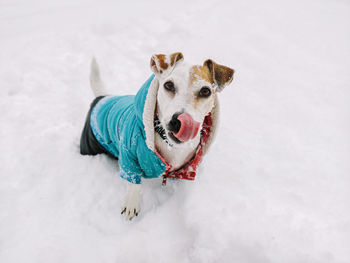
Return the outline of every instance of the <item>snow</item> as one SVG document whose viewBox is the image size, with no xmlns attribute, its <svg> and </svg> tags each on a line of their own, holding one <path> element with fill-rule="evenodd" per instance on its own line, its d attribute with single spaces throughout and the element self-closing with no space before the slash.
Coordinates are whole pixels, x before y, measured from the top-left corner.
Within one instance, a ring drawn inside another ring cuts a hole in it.
<svg viewBox="0 0 350 263">
<path fill-rule="evenodd" d="M 0 124 L 0 262 L 7 262 L 296 262 L 350 262 L 350 160 L 349 86 L 350 50 L 350 2 L 341 0 L 299 1 L 256 1 L 139 1 L 45 1 L 3 0 L 0 4 Z M 168 182 L 166 187 L 161 187 L 161 180 L 147 180 L 142 187 L 143 197 L 140 216 L 128 223 L 120 215 L 125 189 L 115 162 L 106 156 L 80 156 L 79 151 L 79 138 L 89 104 L 93 98 L 88 79 L 89 66 L 92 56 L 96 56 L 101 67 L 101 74 L 111 94 L 134 94 L 150 75 L 149 60 L 153 53 L 169 53 L 183 51 L 185 61 L 201 64 L 208 58 L 236 69 L 235 81 L 220 94 L 221 120 L 217 138 L 200 168 L 195 182 Z"/>
</svg>

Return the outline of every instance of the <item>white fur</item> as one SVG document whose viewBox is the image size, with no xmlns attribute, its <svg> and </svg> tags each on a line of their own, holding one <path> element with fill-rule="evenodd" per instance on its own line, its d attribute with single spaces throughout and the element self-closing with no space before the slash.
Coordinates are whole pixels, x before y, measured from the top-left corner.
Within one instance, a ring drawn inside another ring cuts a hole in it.
<svg viewBox="0 0 350 263">
<path fill-rule="evenodd" d="M 141 184 L 133 184 L 129 182 L 127 182 L 127 191 L 124 204 L 122 211 L 122 213 L 126 215 L 125 216 L 127 220 L 130 220 L 139 213 L 140 209 L 140 200 Z"/>
<path fill-rule="evenodd" d="M 90 77 L 90 85 L 95 97 L 107 95 L 106 91 L 105 90 L 103 81 L 101 79 L 100 74 L 99 67 L 95 58 L 93 58 L 91 62 Z"/>
</svg>

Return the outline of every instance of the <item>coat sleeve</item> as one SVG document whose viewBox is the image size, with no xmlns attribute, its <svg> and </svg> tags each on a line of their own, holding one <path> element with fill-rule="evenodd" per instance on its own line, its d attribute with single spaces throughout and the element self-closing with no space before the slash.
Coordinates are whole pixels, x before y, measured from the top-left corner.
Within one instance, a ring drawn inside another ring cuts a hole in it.
<svg viewBox="0 0 350 263">
<path fill-rule="evenodd" d="M 136 156 L 129 150 L 125 147 L 121 147 L 120 151 L 119 160 L 119 164 L 121 169 L 120 173 L 120 177 L 134 184 L 140 184 L 141 182 L 141 178 L 144 174 L 139 164 Z"/>
</svg>

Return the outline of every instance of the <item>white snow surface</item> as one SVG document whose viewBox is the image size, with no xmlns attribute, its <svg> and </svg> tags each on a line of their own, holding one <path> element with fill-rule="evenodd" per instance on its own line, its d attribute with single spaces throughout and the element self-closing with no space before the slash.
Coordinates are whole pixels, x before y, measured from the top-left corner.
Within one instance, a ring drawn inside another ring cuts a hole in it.
<svg viewBox="0 0 350 263">
<path fill-rule="evenodd" d="M 0 262 L 260 262 L 350 262 L 350 73 L 350 2 L 345 0 L 293 1 L 256 0 L 228 1 L 82 1 L 47 1 L 1 0 L 0 5 L 0 163 Z M 236 69 L 234 82 L 220 94 L 221 120 L 217 138 L 201 166 L 195 181 L 168 182 L 167 187 L 161 187 L 161 179 L 143 181 L 141 214 L 134 220 L 126 222 L 120 214 L 126 187 L 119 175 L 117 163 L 106 156 L 80 156 L 79 140 L 86 113 L 93 96 L 89 86 L 89 66 L 92 56 L 96 56 L 101 68 L 101 74 L 111 94 L 135 94 L 150 74 L 149 61 L 152 54 L 182 51 L 186 61 L 201 64 L 208 58 Z"/>
</svg>

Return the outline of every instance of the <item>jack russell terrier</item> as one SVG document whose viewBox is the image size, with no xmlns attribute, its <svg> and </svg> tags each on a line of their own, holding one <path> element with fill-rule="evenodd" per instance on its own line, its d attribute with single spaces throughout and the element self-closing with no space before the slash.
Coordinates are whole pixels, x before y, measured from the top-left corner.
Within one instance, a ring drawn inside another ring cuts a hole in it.
<svg viewBox="0 0 350 263">
<path fill-rule="evenodd" d="M 82 155 L 93 155 L 104 153 L 118 160 L 120 167 L 120 176 L 127 181 L 128 187 L 122 214 L 126 214 L 126 219 L 131 219 L 139 214 L 140 206 L 140 200 L 141 178 L 156 178 L 162 176 L 164 185 L 167 178 L 194 180 L 199 163 L 213 141 L 218 120 L 219 108 L 217 94 L 223 90 L 233 79 L 234 70 L 228 67 L 216 63 L 210 59 L 206 60 L 202 66 L 196 65 L 190 65 L 184 62 L 182 53 L 177 52 L 170 55 L 157 54 L 151 57 L 150 66 L 154 74 L 146 81 L 136 95 L 118 96 L 108 96 L 105 90 L 95 58 L 92 61 L 90 79 L 91 87 L 96 97 L 92 103 L 87 116 L 80 143 L 80 150 Z"/>
</svg>

